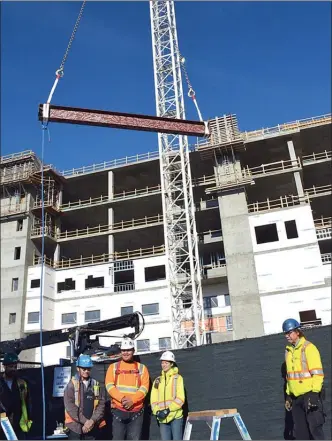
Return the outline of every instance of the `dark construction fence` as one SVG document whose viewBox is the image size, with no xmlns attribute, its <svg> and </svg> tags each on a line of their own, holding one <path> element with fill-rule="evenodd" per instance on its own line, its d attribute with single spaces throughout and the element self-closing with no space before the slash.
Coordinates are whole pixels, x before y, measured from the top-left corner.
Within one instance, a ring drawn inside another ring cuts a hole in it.
<svg viewBox="0 0 332 441">
<path fill-rule="evenodd" d="M 187 396 L 187 410 L 194 411 L 225 408 L 238 408 L 253 440 L 268 439 L 273 440 L 292 439 L 292 418 L 284 409 L 284 392 L 283 367 L 285 339 L 282 334 L 264 337 L 209 345 L 202 347 L 176 351 L 176 357 L 180 372 L 184 378 Z M 331 325 L 306 331 L 306 338 L 317 345 L 321 353 L 325 374 L 325 412 L 327 416 L 325 427 L 325 438 L 331 440 Z M 22 370 L 22 375 L 29 383 L 32 392 L 34 425 L 28 439 L 41 437 L 42 430 L 41 381 L 39 368 Z M 64 421 L 63 398 L 52 398 L 54 367 L 46 367 L 45 371 L 47 427 L 46 434 L 51 435 L 56 426 L 56 421 Z M 154 418 L 150 418 L 150 410 L 148 406 L 143 432 L 143 439 L 160 439 L 159 430 Z M 160 354 L 149 354 L 140 357 L 142 362 L 147 365 L 152 379 L 160 374 Z M 232 420 L 226 420 L 221 424 L 220 439 L 241 439 Z M 198 422 L 194 424 L 191 439 L 209 439 L 210 430 L 206 423 Z M 108 364 L 94 366 L 92 375 L 103 383 Z M 107 429 L 101 439 L 111 439 L 111 430 Z"/>
</svg>

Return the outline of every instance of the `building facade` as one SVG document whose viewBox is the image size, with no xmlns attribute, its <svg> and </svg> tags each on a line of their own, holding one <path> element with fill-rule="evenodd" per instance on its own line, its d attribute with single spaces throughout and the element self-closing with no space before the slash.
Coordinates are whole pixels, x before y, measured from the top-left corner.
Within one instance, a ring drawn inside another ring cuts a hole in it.
<svg viewBox="0 0 332 441">
<path fill-rule="evenodd" d="M 162 204 L 158 152 L 145 154 L 72 170 L 60 172 L 51 166 L 44 166 L 43 196 L 41 192 L 41 162 L 31 150 L 1 157 L 1 340 L 15 339 L 39 331 L 40 290 L 43 285 L 43 330 L 63 328 L 106 319 L 139 310 L 145 318 L 145 330 L 136 342 L 137 352 L 156 351 L 170 348 L 172 332 L 170 298 L 166 276 Z M 218 118 L 211 123 L 214 135 L 209 142 L 193 145 L 190 155 L 198 237 L 207 343 L 254 337 L 279 332 L 284 318 L 293 317 L 308 325 L 331 324 L 331 114 L 251 132 L 239 132 L 235 115 Z M 68 343 L 44 348 L 44 363 L 51 364 L 68 355 Z M 42 230 L 41 213 L 42 203 L 45 208 L 44 237 L 44 256 L 42 256 Z M 104 344 L 108 345 L 119 340 L 118 336 L 104 338 Z M 42 258 L 45 264 L 44 280 L 40 280 Z M 189 317 L 182 325 L 189 329 L 192 323 Z"/>
</svg>

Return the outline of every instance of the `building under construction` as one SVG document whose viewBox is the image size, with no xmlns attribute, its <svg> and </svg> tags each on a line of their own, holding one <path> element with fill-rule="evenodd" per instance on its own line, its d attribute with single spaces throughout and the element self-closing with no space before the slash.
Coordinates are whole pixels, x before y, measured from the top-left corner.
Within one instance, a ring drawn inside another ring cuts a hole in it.
<svg viewBox="0 0 332 441">
<path fill-rule="evenodd" d="M 158 152 L 146 153 L 71 170 L 59 171 L 53 166 L 43 165 L 33 151 L 26 151 L 1 157 L 1 340 L 13 339 L 39 331 L 40 291 L 43 283 L 43 329 L 48 330 L 68 327 L 118 316 L 139 310 L 145 318 L 145 330 L 136 342 L 138 353 L 163 350 L 174 346 L 173 331 L 178 325 L 184 335 L 192 335 L 194 326 L 190 297 L 178 299 L 178 324 L 172 306 L 169 265 L 164 230 L 166 215 L 163 202 Z M 214 133 L 214 139 L 191 145 L 189 155 L 199 262 L 197 282 L 201 288 L 204 314 L 200 326 L 207 343 L 254 337 L 280 332 L 282 321 L 291 316 L 308 325 L 325 325 L 331 322 L 331 114 L 248 132 L 240 132 L 235 114 L 209 121 Z M 45 364 L 57 364 L 59 357 L 69 356 L 69 344 L 61 344 L 56 352 L 53 347 L 45 347 L 44 360 Z M 41 262 L 45 264 L 44 281 L 41 281 Z M 44 232 L 42 226 L 42 200 L 44 205 Z M 117 335 L 108 344 L 118 341 Z M 44 257 L 41 249 L 44 238 Z"/>
</svg>

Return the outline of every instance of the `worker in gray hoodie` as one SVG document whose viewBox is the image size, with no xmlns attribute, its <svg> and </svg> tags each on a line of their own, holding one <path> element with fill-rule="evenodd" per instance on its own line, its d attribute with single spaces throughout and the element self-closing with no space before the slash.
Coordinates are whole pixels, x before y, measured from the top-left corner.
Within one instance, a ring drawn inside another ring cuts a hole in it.
<svg viewBox="0 0 332 441">
<path fill-rule="evenodd" d="M 99 430 L 107 424 L 104 419 L 105 403 L 105 397 L 104 388 L 100 386 L 99 382 L 91 377 L 91 370 L 93 363 L 89 355 L 80 355 L 76 362 L 77 370 L 77 374 L 71 378 L 64 391 L 65 425 L 69 430 L 68 438 L 74 440 L 93 440 L 97 438 Z"/>
</svg>

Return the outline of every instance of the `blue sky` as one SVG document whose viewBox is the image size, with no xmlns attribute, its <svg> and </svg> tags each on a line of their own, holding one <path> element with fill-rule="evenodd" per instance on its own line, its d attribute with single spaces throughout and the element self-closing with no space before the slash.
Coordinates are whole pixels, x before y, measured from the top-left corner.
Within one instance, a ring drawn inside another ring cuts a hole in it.
<svg viewBox="0 0 332 441">
<path fill-rule="evenodd" d="M 204 119 L 228 113 L 236 113 L 241 130 L 250 130 L 331 112 L 331 6 L 329 2 L 175 2 L 180 51 L 186 56 L 188 70 Z M 155 115 L 155 103 L 149 9 L 148 2 L 93 2 L 89 0 L 65 67 L 65 75 L 59 84 L 52 101 L 53 104 L 148 114 Z M 26 2 L 1 2 L 1 33 L 2 43 L 1 68 L 1 154 L 31 149 L 40 155 L 41 147 L 41 126 L 37 119 L 38 104 L 46 101 L 54 80 L 54 72 L 59 67 L 81 4 L 77 2 Z M 157 134 L 52 123 L 50 127 L 51 142 L 46 145 L 45 160 L 61 170 L 151 151 L 157 151 Z M 186 99 L 187 119 L 197 119 L 193 103 Z"/>
</svg>

